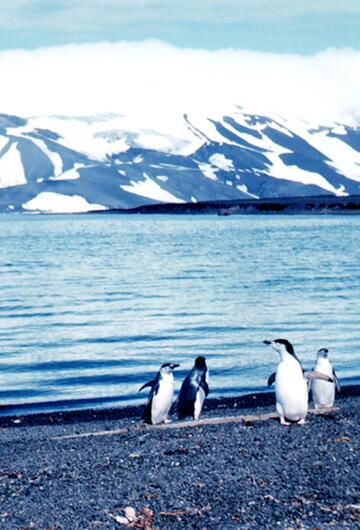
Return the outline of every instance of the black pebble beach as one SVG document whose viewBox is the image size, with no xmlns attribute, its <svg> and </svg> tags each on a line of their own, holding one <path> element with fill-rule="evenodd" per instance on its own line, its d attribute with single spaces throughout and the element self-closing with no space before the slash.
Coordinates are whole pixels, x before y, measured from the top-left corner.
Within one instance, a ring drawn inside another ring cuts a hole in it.
<svg viewBox="0 0 360 530">
<path fill-rule="evenodd" d="M 209 424 L 173 428 L 156 428 L 140 424 L 141 407 L 105 410 L 67 412 L 0 419 L 0 529 L 114 529 L 119 528 L 168 529 L 312 529 L 360 529 L 359 413 L 360 405 L 360 387 L 345 387 L 336 403 L 337 410 L 322 416 L 309 414 L 305 426 L 283 427 L 275 418 L 265 419 L 257 418 L 211 425 L 212 418 L 262 414 L 274 411 L 273 395 L 207 400 L 202 416 Z M 123 509 L 129 505 L 139 518 L 125 526 Z"/>
</svg>

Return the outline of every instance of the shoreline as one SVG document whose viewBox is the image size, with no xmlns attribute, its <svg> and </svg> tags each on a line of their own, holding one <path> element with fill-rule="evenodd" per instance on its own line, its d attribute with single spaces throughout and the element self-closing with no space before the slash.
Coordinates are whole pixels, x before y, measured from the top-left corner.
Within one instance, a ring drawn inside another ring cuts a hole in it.
<svg viewBox="0 0 360 530">
<path fill-rule="evenodd" d="M 170 203 L 153 201 L 149 204 L 143 204 L 139 206 L 126 208 L 117 207 L 98 210 L 92 210 L 77 212 L 59 212 L 36 210 L 1 211 L 0 214 L 43 215 L 50 216 L 65 215 L 109 215 L 146 214 L 193 215 L 217 215 L 221 216 L 244 215 L 270 215 L 278 214 L 287 216 L 298 215 L 335 215 L 356 216 L 360 214 L 360 194 L 340 196 L 325 193 L 320 195 L 252 198 L 246 199 L 218 199 L 194 202 Z"/>
<path fill-rule="evenodd" d="M 63 424 L 79 422 L 115 420 L 132 420 L 136 419 L 141 420 L 145 409 L 146 397 L 144 394 L 143 404 L 139 405 L 131 405 L 93 408 L 89 407 L 76 409 L 76 408 L 46 411 L 22 414 L 18 413 L 8 414 L 0 416 L 0 428 L 9 427 L 13 426 L 15 420 L 21 419 L 21 425 L 31 426 L 51 424 Z M 234 409 L 243 410 L 251 410 L 256 408 L 275 407 L 275 395 L 274 391 L 266 391 L 245 394 L 236 396 L 224 397 L 208 397 L 204 403 L 202 415 L 207 414 L 213 415 L 228 410 Z M 350 384 L 341 387 L 341 391 L 336 393 L 336 400 L 351 397 L 360 397 L 360 384 Z M 5 405 L 0 407 L 2 411 L 7 409 L 11 410 L 22 405 Z M 171 414 L 175 416 L 175 401 L 171 409 Z M 23 404 L 24 408 L 28 407 L 31 408 L 31 404 Z M 309 407 L 311 407 L 311 394 L 310 392 L 309 403 Z"/>
<path fill-rule="evenodd" d="M 86 213 L 97 214 L 111 214 L 115 215 L 132 214 L 171 214 L 175 215 L 208 214 L 213 214 L 221 216 L 244 215 L 267 215 L 271 214 L 292 215 L 304 215 L 308 214 L 317 215 L 360 215 L 360 195 L 353 195 L 342 197 L 324 194 L 317 196 L 300 196 L 273 198 L 225 200 L 200 201 L 195 203 L 163 203 L 143 205 L 133 208 L 125 209 L 117 208 L 104 211 L 91 211 Z"/>
<path fill-rule="evenodd" d="M 358 457 L 360 426 L 360 385 L 343 387 L 335 403 L 336 409 L 325 415 L 308 414 L 305 426 L 282 427 L 274 417 L 274 392 L 228 398 L 208 399 L 199 423 L 191 421 L 191 426 L 174 421 L 169 429 L 147 426 L 139 421 L 143 407 L 62 412 L 0 418 L 0 449 L 1 453 L 0 484 L 0 526 L 10 530 L 23 528 L 76 530 L 132 528 L 121 523 L 125 508 L 130 505 L 143 519 L 137 519 L 137 527 L 145 530 L 166 529 L 283 529 L 334 529 L 352 530 L 360 527 L 360 474 Z M 242 421 L 241 416 L 252 413 L 258 418 Z"/>
</svg>

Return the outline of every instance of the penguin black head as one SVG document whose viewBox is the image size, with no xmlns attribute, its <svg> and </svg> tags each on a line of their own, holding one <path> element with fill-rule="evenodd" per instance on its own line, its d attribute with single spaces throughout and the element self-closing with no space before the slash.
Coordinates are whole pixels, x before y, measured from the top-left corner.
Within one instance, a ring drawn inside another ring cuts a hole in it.
<svg viewBox="0 0 360 530">
<path fill-rule="evenodd" d="M 328 354 L 329 350 L 325 348 L 322 348 L 318 350 L 317 355 L 318 358 L 328 358 Z"/>
<path fill-rule="evenodd" d="M 173 371 L 176 368 L 180 366 L 179 364 L 169 363 L 163 363 L 160 369 L 161 374 L 162 373 L 169 373 Z"/>
<path fill-rule="evenodd" d="M 286 339 L 282 339 L 280 338 L 273 341 L 266 340 L 262 342 L 265 344 L 271 345 L 280 355 L 285 352 L 295 357 L 296 357 L 295 353 L 294 348 L 290 342 Z"/>
<path fill-rule="evenodd" d="M 206 362 L 206 361 L 205 357 L 201 356 L 198 356 L 195 360 L 195 368 L 200 369 L 207 369 Z"/>
<path fill-rule="evenodd" d="M 288 340 L 279 338 L 281 339 L 276 339 L 274 342 L 278 345 L 283 345 L 288 353 L 291 355 L 294 355 L 294 348 L 293 346 Z"/>
</svg>

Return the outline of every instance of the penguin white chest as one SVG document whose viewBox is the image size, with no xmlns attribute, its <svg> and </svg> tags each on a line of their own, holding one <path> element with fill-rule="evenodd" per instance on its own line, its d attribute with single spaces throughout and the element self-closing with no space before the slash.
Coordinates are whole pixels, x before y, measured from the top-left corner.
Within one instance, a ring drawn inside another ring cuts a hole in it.
<svg viewBox="0 0 360 530">
<path fill-rule="evenodd" d="M 171 407 L 173 401 L 174 389 L 174 379 L 172 373 L 168 374 L 165 374 L 160 382 L 159 387 L 157 394 L 153 396 L 152 400 L 151 411 L 151 419 L 153 424 L 161 423 L 167 420 L 168 414 Z"/>
<path fill-rule="evenodd" d="M 333 382 L 323 381 L 325 380 L 314 379 L 312 382 L 312 394 L 315 408 L 327 407 L 331 407 L 334 403 L 335 397 L 335 385 Z M 332 367 L 330 361 L 326 358 L 319 358 L 315 366 L 315 370 L 320 372 L 329 376 L 333 375 Z"/>
<path fill-rule="evenodd" d="M 308 393 L 307 386 L 300 363 L 294 357 L 289 356 L 279 363 L 276 375 L 275 383 L 276 403 L 277 411 L 281 417 L 286 418 L 293 421 L 297 421 L 306 417 L 308 406 Z"/>
<path fill-rule="evenodd" d="M 206 396 L 205 392 L 201 386 L 200 387 L 201 379 L 197 374 L 192 381 L 192 384 L 196 387 L 197 387 L 195 399 L 194 403 L 194 407 L 193 416 L 195 420 L 198 420 L 201 414 L 201 413 Z M 208 385 L 209 381 L 209 372 L 210 371 L 206 370 L 205 377 L 205 381 Z"/>
<path fill-rule="evenodd" d="M 204 390 L 200 387 L 199 387 L 196 394 L 196 397 L 194 405 L 194 419 L 197 420 L 199 419 L 202 409 L 205 398 L 205 394 Z"/>
</svg>

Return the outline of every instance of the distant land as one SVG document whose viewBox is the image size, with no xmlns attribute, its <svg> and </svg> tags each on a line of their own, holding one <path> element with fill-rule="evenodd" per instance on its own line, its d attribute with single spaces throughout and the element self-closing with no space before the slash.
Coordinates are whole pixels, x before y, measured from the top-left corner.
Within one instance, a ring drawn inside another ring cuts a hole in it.
<svg viewBox="0 0 360 530">
<path fill-rule="evenodd" d="M 164 204 L 146 205 L 131 209 L 112 209 L 105 212 L 112 214 L 214 214 L 223 216 L 242 214 L 356 214 L 360 214 L 360 195 L 355 195 L 347 197 L 323 196 L 305 197 L 295 197 L 271 199 L 244 200 L 230 201 L 206 201 L 195 203 L 172 203 Z M 105 213 L 103 212 L 91 212 L 94 213 Z"/>
<path fill-rule="evenodd" d="M 147 212 L 174 212 L 178 213 L 211 212 L 230 208 L 229 213 L 317 211 L 356 211 L 357 197 L 360 193 L 360 128 L 341 124 L 328 125 L 312 124 L 289 117 L 255 115 L 235 106 L 228 114 L 179 113 L 162 123 L 160 115 L 151 118 L 112 114 L 105 114 L 83 117 L 55 116 L 26 118 L 0 114 L 0 212 L 73 213 L 120 210 Z"/>
</svg>

